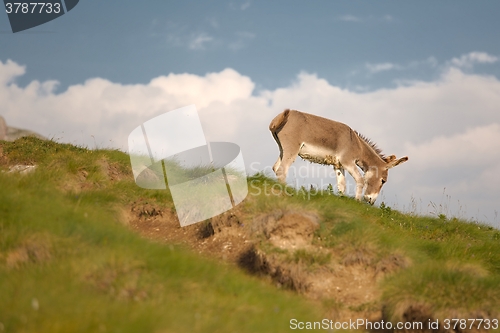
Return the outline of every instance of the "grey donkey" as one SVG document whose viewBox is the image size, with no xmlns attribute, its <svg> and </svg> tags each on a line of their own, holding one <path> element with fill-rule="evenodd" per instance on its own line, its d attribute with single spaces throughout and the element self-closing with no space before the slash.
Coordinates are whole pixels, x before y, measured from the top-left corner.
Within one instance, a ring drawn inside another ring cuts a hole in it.
<svg viewBox="0 0 500 333">
<path fill-rule="evenodd" d="M 303 112 L 288 109 L 275 117 L 271 122 L 269 128 L 279 147 L 280 154 L 273 168 L 280 182 L 285 183 L 289 168 L 298 156 L 306 160 L 316 163 L 333 166 L 337 177 L 338 192 L 345 193 L 345 169 L 349 172 L 356 182 L 356 199 L 360 201 L 364 190 L 364 200 L 373 205 L 383 186 L 388 180 L 388 170 L 408 160 L 407 156 L 397 159 L 395 155 L 384 156 L 381 151 L 372 141 L 353 130 L 345 124 Z M 358 167 L 363 171 L 364 175 L 359 171 Z"/>
</svg>

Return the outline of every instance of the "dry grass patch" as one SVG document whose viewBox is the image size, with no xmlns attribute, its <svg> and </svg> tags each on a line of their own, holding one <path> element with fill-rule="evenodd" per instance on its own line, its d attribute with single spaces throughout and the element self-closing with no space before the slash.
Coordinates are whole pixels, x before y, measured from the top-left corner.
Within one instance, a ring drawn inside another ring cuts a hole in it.
<svg viewBox="0 0 500 333">
<path fill-rule="evenodd" d="M 4 254 L 6 266 L 11 269 L 17 269 L 29 264 L 38 264 L 47 262 L 51 259 L 53 250 L 52 239 L 48 234 L 39 233 L 30 235 L 20 242 L 21 243 Z"/>
</svg>

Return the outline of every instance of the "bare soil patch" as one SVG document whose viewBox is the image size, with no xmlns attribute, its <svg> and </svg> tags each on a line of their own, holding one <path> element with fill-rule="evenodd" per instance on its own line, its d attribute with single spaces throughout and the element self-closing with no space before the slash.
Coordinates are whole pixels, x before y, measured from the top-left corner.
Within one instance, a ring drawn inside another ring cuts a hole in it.
<svg viewBox="0 0 500 333">
<path fill-rule="evenodd" d="M 237 262 L 238 256 L 252 245 L 247 233 L 236 212 L 227 212 L 209 220 L 184 227 L 181 227 L 176 215 L 172 208 L 161 207 L 155 203 L 144 200 L 140 200 L 131 204 L 129 210 L 123 213 L 131 229 L 148 238 L 156 241 L 172 243 L 185 245 L 192 249 L 200 254 L 215 258 L 226 260 L 230 262 Z"/>
<path fill-rule="evenodd" d="M 406 265 L 405 258 L 394 254 L 377 262 L 365 253 L 348 255 L 336 253 L 331 249 L 322 247 L 314 242 L 315 232 L 319 226 L 319 218 L 317 213 L 313 212 L 278 209 L 270 213 L 257 216 L 251 216 L 243 211 L 240 207 L 203 222 L 181 228 L 173 209 L 162 207 L 146 200 L 140 200 L 131 204 L 124 216 L 130 228 L 145 237 L 160 242 L 183 244 L 202 255 L 223 260 L 240 267 L 249 273 L 269 279 L 279 288 L 286 288 L 294 290 L 313 300 L 333 302 L 328 315 L 336 320 L 362 317 L 376 320 L 382 318 L 381 306 L 378 302 L 380 295 L 376 281 L 383 275 Z"/>
</svg>

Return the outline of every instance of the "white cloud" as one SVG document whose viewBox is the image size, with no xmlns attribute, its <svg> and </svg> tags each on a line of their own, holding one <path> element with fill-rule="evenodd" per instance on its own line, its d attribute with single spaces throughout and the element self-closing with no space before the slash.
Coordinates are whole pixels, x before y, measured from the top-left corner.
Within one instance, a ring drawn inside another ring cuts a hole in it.
<svg viewBox="0 0 500 333">
<path fill-rule="evenodd" d="M 209 73 L 202 77 L 191 74 L 170 74 L 167 76 L 161 76 L 152 80 L 146 88 L 152 89 L 159 88 L 164 96 L 170 100 L 175 99 L 178 104 L 186 103 L 192 105 L 194 100 L 199 108 L 203 108 L 216 101 L 226 104 L 230 103 L 235 100 L 247 98 L 251 95 L 254 88 L 254 84 L 250 78 L 243 76 L 232 69 L 226 69 L 218 73 Z"/>
<path fill-rule="evenodd" d="M 94 147 L 94 138 L 99 146 L 114 146 L 126 151 L 126 138 L 129 131 L 139 124 L 157 115 L 176 108 L 195 103 L 200 110 L 214 103 L 221 105 L 233 103 L 237 100 L 250 98 L 255 84 L 248 78 L 231 69 L 226 69 L 217 73 L 209 73 L 204 76 L 188 74 L 171 74 L 154 78 L 149 84 L 123 85 L 100 78 L 89 79 L 82 84 L 70 86 L 67 90 L 58 94 L 54 92 L 55 81 L 42 82 L 34 81 L 24 88 L 20 87 L 13 83 L 0 85 L 1 112 L 11 126 L 23 127 L 34 130 L 46 136 L 60 138 L 64 141 Z M 19 73 L 19 65 L 13 62 L 8 62 L 4 64 L 0 62 L 0 77 L 4 77 L 6 82 L 12 81 Z"/>
<path fill-rule="evenodd" d="M 191 50 L 197 51 L 204 50 L 209 44 L 213 44 L 217 41 L 215 38 L 206 32 L 198 32 L 188 33 L 189 27 L 183 26 L 173 23 L 169 23 L 170 26 L 169 31 L 166 35 L 166 42 L 172 46 L 177 47 L 187 48 Z"/>
<path fill-rule="evenodd" d="M 500 123 L 492 123 L 492 124 L 470 128 L 467 128 L 462 132 L 448 136 L 443 135 L 434 137 L 428 141 L 418 144 L 408 143 L 405 148 L 408 154 L 415 157 L 415 165 L 421 170 L 440 168 L 444 169 L 458 166 L 479 168 L 494 164 L 499 161 L 498 154 L 500 151 Z"/>
<path fill-rule="evenodd" d="M 481 208 L 483 215 L 473 217 L 483 219 L 486 214 L 486 221 L 492 222 L 492 214 L 497 208 L 500 184 L 500 158 L 498 154 L 500 150 L 500 123 L 491 124 L 472 128 L 466 128 L 463 132 L 449 136 L 437 136 L 421 144 L 407 143 L 405 150 L 412 159 L 412 164 L 408 166 L 408 172 L 413 173 L 413 190 L 420 193 L 431 201 L 438 202 L 441 192 L 446 188 L 446 193 L 456 200 L 460 199 L 464 207 L 473 208 L 469 213 L 475 213 L 477 209 Z M 455 213 L 459 209 L 456 206 Z"/>
<path fill-rule="evenodd" d="M 374 64 L 368 63 L 365 65 L 369 72 L 374 73 L 382 72 L 383 71 L 387 71 L 391 70 L 400 69 L 400 66 L 397 65 L 392 63 L 382 63 Z"/>
<path fill-rule="evenodd" d="M 186 48 L 190 50 L 197 51 L 205 50 L 209 47 L 226 47 L 233 51 L 237 51 L 246 47 L 252 40 L 256 38 L 256 34 L 248 31 L 240 31 L 234 32 L 232 38 L 225 38 L 216 35 L 214 36 L 206 32 L 187 33 L 188 27 L 178 27 L 174 26 L 166 36 L 167 43 L 173 46 Z M 207 19 L 207 22 L 211 25 L 211 29 L 218 29 L 218 22 L 214 19 Z"/>
<path fill-rule="evenodd" d="M 213 41 L 214 38 L 206 33 L 200 33 L 191 37 L 191 39 L 189 42 L 188 47 L 193 50 L 201 50 L 205 49 L 205 45 L 210 42 Z"/>
<path fill-rule="evenodd" d="M 8 59 L 4 65 L 0 60 L 0 84 L 3 85 L 10 83 L 12 80 L 19 76 L 20 76 L 24 75 L 26 70 L 25 66 L 21 66 L 9 59 L 9 61 Z"/>
<path fill-rule="evenodd" d="M 494 63 L 498 61 L 498 57 L 482 52 L 471 52 L 458 58 L 454 58 L 450 61 L 451 65 L 464 68 L 471 68 L 474 64 L 479 63 L 485 64 L 486 63 Z"/>
<path fill-rule="evenodd" d="M 0 63 L 0 87 L 1 113 L 12 126 L 28 128 L 47 136 L 60 137 L 62 141 L 94 147 L 93 135 L 98 146 L 112 146 L 126 150 L 126 139 L 130 131 L 143 122 L 162 113 L 191 104 L 196 104 L 208 141 L 234 141 L 241 146 L 247 165 L 257 161 L 260 169 L 273 164 L 278 155 L 278 150 L 268 130 L 269 121 L 286 107 L 316 114 L 345 123 L 376 141 L 386 154 L 409 155 L 410 161 L 390 171 L 389 181 L 380 200 L 390 204 L 396 202 L 401 206 L 408 204 L 412 195 L 426 204 L 430 201 L 440 202 L 444 187 L 451 197 L 465 203 L 472 214 L 479 210 L 491 218 L 500 197 L 500 145 L 500 92 L 500 81 L 495 77 L 465 73 L 456 67 L 447 68 L 437 80 L 430 82 L 418 81 L 391 89 L 380 89 L 366 93 L 340 88 L 314 74 L 300 73 L 291 85 L 255 93 L 255 82 L 232 69 L 200 76 L 191 74 L 171 74 L 154 78 L 147 84 L 123 85 L 100 78 L 89 79 L 81 84 L 70 86 L 65 92 L 55 93 L 55 81 L 40 82 L 34 81 L 25 87 L 15 85 L 15 78 L 24 74 L 25 68 L 12 61 Z M 306 165 L 297 160 L 296 165 Z M 325 181 L 335 182 L 334 178 Z"/>
<path fill-rule="evenodd" d="M 369 62 L 365 64 L 365 68 L 367 69 L 370 74 L 374 74 L 379 73 L 384 71 L 399 70 L 413 70 L 417 68 L 428 67 L 434 68 L 438 66 L 438 62 L 436 58 L 431 56 L 424 60 L 416 61 L 412 61 L 406 64 L 397 64 L 388 62 L 380 63 L 369 63 Z"/>
</svg>

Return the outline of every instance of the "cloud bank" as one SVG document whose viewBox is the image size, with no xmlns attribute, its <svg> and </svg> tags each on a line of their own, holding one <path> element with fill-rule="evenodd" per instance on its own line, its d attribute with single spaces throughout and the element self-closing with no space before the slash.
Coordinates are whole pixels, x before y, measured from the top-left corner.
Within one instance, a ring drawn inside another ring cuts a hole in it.
<svg viewBox="0 0 500 333">
<path fill-rule="evenodd" d="M 458 58 L 452 58 L 451 63 L 455 66 L 465 68 L 469 68 L 473 66 L 474 64 L 479 63 L 494 63 L 498 61 L 498 57 L 482 52 L 471 52 L 471 53 L 464 55 Z"/>
<path fill-rule="evenodd" d="M 496 57 L 481 53 L 471 53 L 451 60 L 437 81 L 428 82 L 418 81 L 394 88 L 361 93 L 335 86 L 315 74 L 300 73 L 290 85 L 273 90 L 255 91 L 255 84 L 251 79 L 230 68 L 201 76 L 190 74 L 172 74 L 156 77 L 146 84 L 124 85 L 101 78 L 91 78 L 60 93 L 56 93 L 57 81 L 33 81 L 23 88 L 16 84 L 16 78 L 25 74 L 26 68 L 13 61 L 0 62 L 0 113 L 11 126 L 27 128 L 62 141 L 90 147 L 112 147 L 127 151 L 127 137 L 131 130 L 148 119 L 177 108 L 192 104 L 197 106 L 208 141 L 230 141 L 239 144 L 250 172 L 270 169 L 278 155 L 278 149 L 268 130 L 269 121 L 285 108 L 293 108 L 343 122 L 374 140 L 386 154 L 409 155 L 409 162 L 390 171 L 388 182 L 378 200 L 423 214 L 431 211 L 477 219 L 499 225 L 496 216 L 500 194 L 500 92 L 500 82 L 496 77 L 466 73 L 462 69 L 467 62 L 495 62 Z M 304 178 L 292 172 L 288 180 L 303 184 L 319 180 L 311 175 L 314 170 L 326 173 L 331 169 L 297 161 L 295 167 L 307 168 L 309 177 Z M 431 203 L 438 207 L 441 202 L 443 211 L 437 212 Z M 322 181 L 334 183 L 336 179 L 330 178 Z"/>
</svg>

